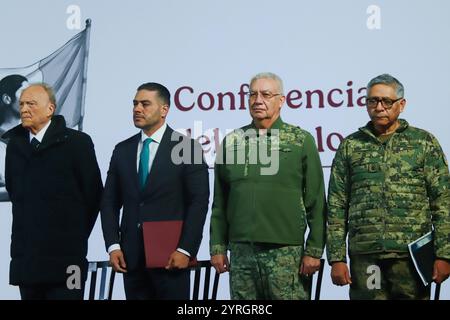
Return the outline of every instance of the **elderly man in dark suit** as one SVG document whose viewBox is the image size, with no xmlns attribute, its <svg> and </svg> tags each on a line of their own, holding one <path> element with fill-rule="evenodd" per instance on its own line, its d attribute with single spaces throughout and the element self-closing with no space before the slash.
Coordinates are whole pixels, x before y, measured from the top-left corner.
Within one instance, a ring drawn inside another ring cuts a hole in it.
<svg viewBox="0 0 450 320">
<path fill-rule="evenodd" d="M 196 142 L 172 130 L 165 122 L 170 103 L 170 93 L 165 87 L 157 83 L 146 83 L 139 87 L 133 101 L 133 115 L 134 125 L 141 130 L 138 134 L 117 144 L 113 152 L 105 186 L 101 209 L 101 217 L 104 236 L 111 263 L 116 271 L 124 273 L 124 286 L 127 299 L 137 300 L 154 299 L 189 299 L 190 279 L 188 269 L 189 259 L 196 256 L 201 242 L 203 228 L 208 208 L 209 194 L 208 168 L 203 158 L 201 146 Z M 178 245 L 170 255 L 164 268 L 146 269 L 142 225 L 146 221 L 161 221 L 165 220 L 183 220 L 183 225 Z M 122 222 L 119 224 L 120 210 L 123 206 Z"/>
<path fill-rule="evenodd" d="M 83 299 L 84 280 L 87 276 L 87 251 L 88 239 L 98 214 L 102 189 L 101 177 L 95 154 L 93 143 L 87 134 L 66 127 L 64 117 L 54 115 L 56 103 L 53 91 L 47 84 L 34 84 L 25 89 L 21 94 L 19 102 L 21 124 L 6 132 L 3 137 L 9 139 L 6 154 L 6 188 L 12 203 L 13 218 L 11 252 L 10 283 L 19 286 L 22 299 L 52 300 L 57 299 Z"/>
</svg>

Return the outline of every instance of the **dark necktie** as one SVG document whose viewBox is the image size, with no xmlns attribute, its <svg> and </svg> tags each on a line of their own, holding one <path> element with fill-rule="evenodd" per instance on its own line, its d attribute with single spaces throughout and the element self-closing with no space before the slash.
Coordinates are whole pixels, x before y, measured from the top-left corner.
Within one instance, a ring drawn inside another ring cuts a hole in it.
<svg viewBox="0 0 450 320">
<path fill-rule="evenodd" d="M 151 138 L 147 138 L 143 143 L 142 149 L 140 155 L 140 159 L 138 172 L 140 185 L 142 189 L 143 189 L 146 183 L 147 178 L 149 171 L 149 159 L 150 155 L 149 144 L 153 141 Z"/>
<path fill-rule="evenodd" d="M 40 143 L 37 139 L 33 137 L 31 141 L 31 146 L 32 144 L 33 149 L 38 149 L 38 146 L 39 148 Z"/>
</svg>

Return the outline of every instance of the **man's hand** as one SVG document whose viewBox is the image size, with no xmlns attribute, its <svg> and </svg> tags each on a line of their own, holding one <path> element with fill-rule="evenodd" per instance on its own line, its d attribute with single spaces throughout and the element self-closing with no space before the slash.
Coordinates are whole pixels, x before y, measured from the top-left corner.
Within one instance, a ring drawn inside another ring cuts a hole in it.
<svg viewBox="0 0 450 320">
<path fill-rule="evenodd" d="M 304 256 L 301 263 L 299 273 L 303 275 L 308 276 L 313 275 L 320 267 L 320 259 L 311 257 L 312 256 Z"/>
<path fill-rule="evenodd" d="M 167 264 L 165 268 L 165 269 L 169 270 L 174 269 L 184 269 L 188 267 L 189 263 L 189 257 L 186 255 L 178 251 L 174 251 L 170 256 Z"/>
<path fill-rule="evenodd" d="M 446 280 L 449 277 L 450 273 L 450 264 L 448 261 L 440 259 L 436 259 L 434 263 L 433 270 L 433 275 L 432 279 L 433 279 L 435 283 L 439 284 Z"/>
<path fill-rule="evenodd" d="M 114 270 L 114 271 L 122 273 L 126 273 L 127 272 L 126 268 L 126 264 L 123 253 L 121 250 L 113 250 L 110 254 L 110 263 Z"/>
<path fill-rule="evenodd" d="M 228 258 L 227 256 L 222 254 L 217 254 L 219 255 L 215 255 L 211 256 L 211 263 L 219 274 L 222 273 L 229 271 L 229 263 Z"/>
<path fill-rule="evenodd" d="M 332 280 L 333 284 L 341 286 L 347 285 L 352 283 L 350 276 L 349 270 L 347 264 L 344 262 L 336 262 L 332 264 L 331 275 Z"/>
</svg>

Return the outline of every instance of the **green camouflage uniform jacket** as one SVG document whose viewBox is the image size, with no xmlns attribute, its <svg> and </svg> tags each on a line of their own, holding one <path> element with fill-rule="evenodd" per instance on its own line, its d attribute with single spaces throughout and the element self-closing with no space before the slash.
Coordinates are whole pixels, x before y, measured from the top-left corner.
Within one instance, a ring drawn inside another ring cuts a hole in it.
<svg viewBox="0 0 450 320">
<path fill-rule="evenodd" d="M 320 159 L 313 137 L 306 131 L 298 127 L 284 123 L 279 117 L 265 136 L 259 136 L 253 123 L 230 133 L 224 140 L 216 158 L 215 169 L 214 196 L 211 219 L 210 248 L 211 255 L 226 253 L 229 242 L 257 242 L 303 246 L 307 224 L 311 230 L 306 241 L 305 255 L 321 258 L 325 244 L 326 222 L 326 206 L 323 175 Z M 272 156 L 272 163 L 265 159 L 264 155 Z M 279 161 L 274 161 L 277 155 Z"/>
<path fill-rule="evenodd" d="M 346 238 L 348 233 L 349 255 L 389 252 L 408 252 L 407 244 L 431 230 L 433 224 L 435 231 L 435 253 L 438 258 L 450 259 L 450 218 L 449 209 L 450 205 L 448 165 L 444 154 L 436 138 L 426 131 L 409 126 L 405 120 L 400 120 L 400 126 L 386 143 L 381 143 L 371 131 L 371 122 L 346 138 L 341 144 L 334 158 L 330 178 L 328 200 L 327 254 L 329 263 L 337 261 L 346 261 Z"/>
</svg>

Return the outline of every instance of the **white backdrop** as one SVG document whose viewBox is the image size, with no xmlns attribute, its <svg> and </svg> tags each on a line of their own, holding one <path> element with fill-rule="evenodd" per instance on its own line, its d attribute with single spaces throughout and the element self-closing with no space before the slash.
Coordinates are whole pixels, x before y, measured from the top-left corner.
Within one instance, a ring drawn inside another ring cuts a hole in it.
<svg viewBox="0 0 450 320">
<path fill-rule="evenodd" d="M 71 4 L 80 9 L 81 29 L 88 17 L 92 22 L 84 129 L 93 139 L 104 180 L 114 144 L 138 132 L 132 125 L 132 102 L 137 86 L 144 82 L 153 81 L 165 84 L 174 95 L 179 89 L 178 103 L 173 99 L 167 122 L 174 128 L 191 128 L 194 139 L 205 134 L 212 142 L 204 145 L 210 163 L 214 158 L 214 139 L 221 139 L 226 130 L 247 124 L 250 120 L 246 104 L 241 106 L 239 90 L 253 74 L 264 71 L 276 72 L 284 79 L 286 93 L 290 92 L 290 105 L 284 104 L 282 118 L 311 132 L 319 146 L 323 146 L 321 157 L 323 166 L 329 166 L 339 143 L 338 135 L 346 136 L 367 122 L 368 118 L 364 107 L 358 106 L 358 98 L 365 94 L 364 88 L 369 79 L 381 73 L 390 73 L 404 83 L 407 106 L 403 116 L 412 125 L 426 129 L 437 136 L 448 158 L 450 150 L 449 123 L 450 115 L 450 94 L 448 77 L 450 73 L 450 44 L 448 40 L 450 29 L 450 2 L 443 0 L 405 1 L 346 0 L 336 1 L 274 1 L 204 0 L 190 1 L 174 0 L 86 1 L 17 0 L 13 1 L 0 0 L 3 16 L 0 22 L 2 45 L 0 52 L 0 68 L 27 66 L 47 56 L 81 30 L 68 28 L 67 20 L 73 21 L 74 15 L 66 11 Z M 0 299 L 19 299 L 18 289 L 8 285 L 11 208 L 10 203 L 0 203 L 0 295 Z M 332 286 L 327 265 L 322 288 L 322 299 L 348 299 L 348 288 Z M 98 221 L 90 240 L 89 260 L 107 258 Z M 208 259 L 209 220 L 208 216 L 199 258 Z M 221 281 L 220 298 L 229 298 L 226 275 Z M 448 280 L 442 288 L 441 298 L 450 299 L 450 285 Z M 122 282 L 118 280 L 114 298 L 123 299 Z M 325 178 L 328 185 L 329 168 L 324 168 Z M 231 94 L 235 99 L 234 109 L 230 99 Z M 219 97 L 228 92 L 220 103 Z"/>
</svg>

